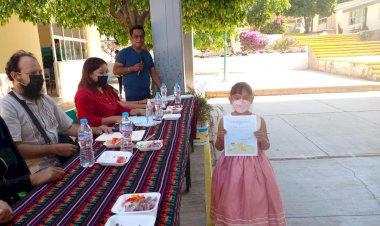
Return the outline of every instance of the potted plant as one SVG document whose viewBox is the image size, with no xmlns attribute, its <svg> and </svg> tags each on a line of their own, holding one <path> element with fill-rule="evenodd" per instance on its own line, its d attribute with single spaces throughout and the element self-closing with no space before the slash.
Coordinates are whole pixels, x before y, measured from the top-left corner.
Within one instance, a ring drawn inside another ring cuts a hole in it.
<svg viewBox="0 0 380 226">
<path fill-rule="evenodd" d="M 208 134 L 209 128 L 213 128 L 214 124 L 213 118 L 211 113 L 217 109 L 221 110 L 223 109 L 219 106 L 214 106 L 209 103 L 208 102 L 208 98 L 203 95 L 199 92 L 192 88 L 188 87 L 188 92 L 186 93 L 193 95 L 197 102 L 197 135 L 193 142 L 194 145 L 203 145 L 207 143 L 208 141 Z"/>
</svg>

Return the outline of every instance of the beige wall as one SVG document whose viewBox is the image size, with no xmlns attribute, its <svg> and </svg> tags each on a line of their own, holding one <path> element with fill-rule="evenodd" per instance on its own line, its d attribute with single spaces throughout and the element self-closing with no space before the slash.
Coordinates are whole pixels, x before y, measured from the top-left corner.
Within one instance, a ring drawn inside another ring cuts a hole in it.
<svg viewBox="0 0 380 226">
<path fill-rule="evenodd" d="M 51 34 L 49 25 L 38 25 L 38 29 L 40 42 L 41 48 L 50 47 L 51 49 L 52 45 Z"/>
<path fill-rule="evenodd" d="M 0 94 L 0 98 L 6 94 L 10 91 L 12 84 L 8 79 L 5 73 L 5 67 L 7 62 L 12 54 L 19 50 L 23 50 L 31 52 L 35 55 L 42 68 L 42 57 L 40 47 L 38 31 L 37 26 L 35 26 L 29 22 L 24 23 L 19 21 L 17 15 L 13 15 L 5 26 L 0 26 L 0 87 L 1 85 Z"/>
<path fill-rule="evenodd" d="M 323 18 L 318 15 L 315 16 L 313 22 L 314 22 L 313 27 L 313 31 L 316 32 L 325 31 L 329 33 L 335 33 L 336 22 L 335 18 L 336 18 L 335 14 L 330 15 L 332 16 L 327 17 L 327 19 L 326 23 L 323 23 L 319 24 L 319 19 L 321 18 Z"/>
<path fill-rule="evenodd" d="M 373 30 L 380 29 L 380 3 L 376 4 L 375 4 L 368 7 L 367 12 L 367 25 L 369 29 L 369 30 Z"/>
<path fill-rule="evenodd" d="M 5 66 L 11 55 L 18 50 L 23 50 L 31 52 L 35 55 L 41 65 L 42 65 L 42 60 L 41 51 L 37 26 L 36 26 L 29 22 L 24 23 L 19 21 L 18 16 L 14 15 L 10 19 L 9 23 L 4 26 L 0 27 L 0 73 L 5 73 Z"/>
<path fill-rule="evenodd" d="M 97 29 L 96 27 L 92 26 L 91 27 L 87 27 L 88 48 L 88 57 L 100 57 L 102 56 L 101 45 L 100 34 Z"/>
</svg>

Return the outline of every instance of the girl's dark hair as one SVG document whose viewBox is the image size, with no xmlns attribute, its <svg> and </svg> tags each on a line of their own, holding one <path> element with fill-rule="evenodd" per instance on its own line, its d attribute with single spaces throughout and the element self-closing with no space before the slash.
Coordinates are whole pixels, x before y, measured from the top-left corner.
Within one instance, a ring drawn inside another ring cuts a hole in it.
<svg viewBox="0 0 380 226">
<path fill-rule="evenodd" d="M 78 86 L 79 87 L 87 87 L 93 90 L 96 90 L 97 86 L 96 82 L 93 81 L 90 77 L 90 76 L 94 71 L 98 69 L 103 65 L 107 65 L 107 64 L 103 59 L 95 57 L 89 57 L 84 63 L 82 71 L 82 77 Z M 102 87 L 105 88 L 107 87 Z"/>
<path fill-rule="evenodd" d="M 248 94 L 253 95 L 253 91 L 249 84 L 248 84 L 245 82 L 240 82 L 236 83 L 236 84 L 232 86 L 230 93 L 230 95 L 238 94 L 242 94 L 243 89 L 244 90 L 247 91 Z"/>
<path fill-rule="evenodd" d="M 20 72 L 19 65 L 18 65 L 21 58 L 25 56 L 30 57 L 34 59 L 36 59 L 34 55 L 30 52 L 27 52 L 23 50 L 20 50 L 18 51 L 12 55 L 6 65 L 5 70 L 6 73 L 10 81 L 14 81 L 11 75 L 12 70 L 14 72 Z"/>
</svg>

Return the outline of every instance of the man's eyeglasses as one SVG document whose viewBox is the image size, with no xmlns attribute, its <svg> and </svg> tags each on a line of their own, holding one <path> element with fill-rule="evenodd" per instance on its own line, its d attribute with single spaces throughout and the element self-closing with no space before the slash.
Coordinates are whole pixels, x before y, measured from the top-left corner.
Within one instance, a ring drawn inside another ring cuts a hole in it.
<svg viewBox="0 0 380 226">
<path fill-rule="evenodd" d="M 144 39 L 145 35 L 132 35 L 132 38 L 136 39 L 141 38 L 139 39 Z"/>
<path fill-rule="evenodd" d="M 29 76 L 42 76 L 42 74 L 40 73 L 37 74 L 33 73 L 24 73 L 16 72 L 16 74 L 20 75 L 25 74 Z"/>
</svg>

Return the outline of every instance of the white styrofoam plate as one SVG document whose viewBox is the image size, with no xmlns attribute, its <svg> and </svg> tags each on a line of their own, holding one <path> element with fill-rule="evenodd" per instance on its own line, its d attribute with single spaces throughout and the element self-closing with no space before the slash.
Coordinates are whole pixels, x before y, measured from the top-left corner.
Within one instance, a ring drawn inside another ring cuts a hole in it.
<svg viewBox="0 0 380 226">
<path fill-rule="evenodd" d="M 129 160 L 132 155 L 132 153 L 131 152 L 111 151 L 104 151 L 99 157 L 96 162 L 104 166 L 124 166 Z M 119 158 L 121 158 L 119 159 L 125 158 L 125 161 L 121 162 L 117 162 Z"/>
<path fill-rule="evenodd" d="M 156 219 L 156 217 L 152 215 L 144 214 L 140 214 L 138 215 L 114 215 L 109 218 L 106 223 L 105 226 L 113 226 L 117 225 L 122 226 L 154 226 Z"/>
<path fill-rule="evenodd" d="M 148 141 L 140 141 L 136 143 L 136 148 L 137 148 L 141 151 L 154 151 L 159 150 L 161 149 L 163 145 L 163 141 L 161 140 L 152 140 Z"/>
<path fill-rule="evenodd" d="M 105 133 L 96 138 L 95 141 L 107 141 L 112 139 L 113 138 L 122 138 L 122 134 L 119 132 L 115 132 L 111 134 L 105 134 Z M 132 141 L 135 142 L 140 141 L 143 137 L 145 133 L 145 130 L 137 130 L 132 132 Z"/>
<path fill-rule="evenodd" d="M 160 200 L 161 194 L 157 192 L 152 192 L 148 193 L 138 193 L 124 194 L 119 197 L 116 202 L 113 206 L 111 210 L 113 213 L 122 215 L 135 214 L 147 214 L 152 215 L 156 218 L 158 207 L 158 205 Z M 145 197 L 149 197 L 157 199 L 152 209 L 141 211 L 125 211 L 125 207 L 126 201 L 129 198 L 134 195 L 144 195 Z"/>
<path fill-rule="evenodd" d="M 193 97 L 193 95 L 189 94 L 184 94 L 186 95 L 181 95 L 181 99 L 185 99 Z"/>
<path fill-rule="evenodd" d="M 168 120 L 178 120 L 181 116 L 181 114 L 165 114 L 163 117 L 163 119 Z"/>
<path fill-rule="evenodd" d="M 168 106 L 167 107 L 166 111 L 176 114 L 177 113 L 181 113 L 182 109 L 182 107 Z"/>
<path fill-rule="evenodd" d="M 168 95 L 164 101 L 174 101 L 174 96 L 172 95 L 169 96 Z"/>
</svg>

